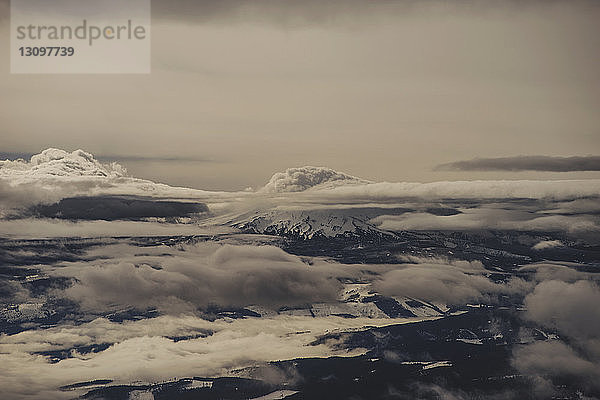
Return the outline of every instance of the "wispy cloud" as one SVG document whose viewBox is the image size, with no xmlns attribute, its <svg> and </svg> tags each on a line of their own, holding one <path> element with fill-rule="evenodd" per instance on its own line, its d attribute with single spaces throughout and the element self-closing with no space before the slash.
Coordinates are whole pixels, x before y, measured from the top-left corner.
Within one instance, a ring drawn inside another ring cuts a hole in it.
<svg viewBox="0 0 600 400">
<path fill-rule="evenodd" d="M 514 157 L 486 158 L 479 158 L 442 164 L 435 167 L 436 170 L 484 171 L 540 171 L 559 172 L 582 171 L 600 171 L 600 156 L 578 156 L 566 157 L 544 156 L 516 156 Z"/>
</svg>

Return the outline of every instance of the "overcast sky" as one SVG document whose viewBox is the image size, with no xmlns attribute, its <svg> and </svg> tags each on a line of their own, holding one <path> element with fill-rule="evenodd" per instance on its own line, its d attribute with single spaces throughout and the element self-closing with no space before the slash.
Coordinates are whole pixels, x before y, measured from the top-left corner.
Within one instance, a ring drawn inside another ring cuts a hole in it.
<svg viewBox="0 0 600 400">
<path fill-rule="evenodd" d="M 202 1 L 180 0 L 153 3 L 151 75 L 10 75 L 8 57 L 0 65 L 0 152 L 35 153 L 45 148 L 83 149 L 96 155 L 118 158 L 134 175 L 172 184 L 211 189 L 237 189 L 264 184 L 275 171 L 302 165 L 323 165 L 374 181 L 431 181 L 449 179 L 544 179 L 600 177 L 600 172 L 556 172 L 434 168 L 441 164 L 477 158 L 512 157 L 522 155 L 555 156 L 600 155 L 600 2 L 566 1 L 489 2 L 334 1 Z M 1 0 L 0 51 L 8 55 L 9 34 L 7 1 Z"/>
</svg>

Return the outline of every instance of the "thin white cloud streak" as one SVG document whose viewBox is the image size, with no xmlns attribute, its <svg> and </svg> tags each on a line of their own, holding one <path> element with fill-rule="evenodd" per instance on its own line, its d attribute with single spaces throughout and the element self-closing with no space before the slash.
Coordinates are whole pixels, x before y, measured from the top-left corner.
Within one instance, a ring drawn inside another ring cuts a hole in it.
<svg viewBox="0 0 600 400">
<path fill-rule="evenodd" d="M 533 246 L 532 247 L 533 250 L 543 250 L 561 247 L 565 246 L 563 242 L 559 240 L 545 240 L 537 243 Z"/>
</svg>

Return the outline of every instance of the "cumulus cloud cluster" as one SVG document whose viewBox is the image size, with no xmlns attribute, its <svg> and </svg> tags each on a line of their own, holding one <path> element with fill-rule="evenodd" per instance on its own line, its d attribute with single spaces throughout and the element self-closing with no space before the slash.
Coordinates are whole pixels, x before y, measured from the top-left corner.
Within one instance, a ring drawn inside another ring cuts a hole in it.
<svg viewBox="0 0 600 400">
<path fill-rule="evenodd" d="M 94 156 L 82 150 L 70 152 L 58 149 L 50 148 L 32 156 L 29 161 L 21 159 L 0 161 L 0 218 L 12 215 L 17 211 L 39 204 L 53 204 L 65 198 L 83 196 L 127 195 L 153 197 L 166 197 L 200 199 L 223 199 L 243 195 L 211 192 L 193 189 L 175 187 L 129 176 L 124 167 L 117 163 L 102 163 L 94 158 Z"/>
<path fill-rule="evenodd" d="M 126 176 L 127 172 L 125 168 L 117 163 L 103 164 L 96 160 L 91 154 L 79 149 L 70 153 L 60 149 L 53 148 L 49 148 L 38 154 L 33 155 L 28 162 L 22 159 L 0 161 L 0 177 L 31 176 L 36 176 L 40 177 L 49 176 L 89 176 L 112 177 L 119 177 Z"/>
<path fill-rule="evenodd" d="M 598 378 L 600 378 L 600 373 L 599 364 L 586 359 L 577 353 L 574 349 L 563 342 L 559 341 L 552 341 L 548 342 L 539 342 L 531 344 L 519 349 L 515 352 L 514 363 L 515 367 L 520 371 L 529 375 L 533 375 L 538 378 L 537 387 L 540 395 L 551 396 L 554 390 L 545 377 L 550 377 L 551 379 L 568 377 L 576 379 L 588 390 L 592 387 L 598 387 Z"/>
<path fill-rule="evenodd" d="M 269 181 L 260 191 L 267 192 L 278 193 L 285 192 L 298 192 L 317 187 L 323 188 L 343 184 L 349 184 L 368 183 L 368 181 L 336 171 L 329 168 L 323 167 L 303 166 L 305 167 L 290 168 L 283 172 L 279 172 L 273 175 Z"/>
<path fill-rule="evenodd" d="M 462 304 L 470 302 L 494 303 L 497 296 L 513 296 L 515 304 L 520 304 L 519 298 L 523 300 L 524 311 L 523 318 L 541 328 L 558 334 L 556 338 L 516 346 L 513 355 L 512 364 L 519 372 L 534 379 L 536 395 L 542 398 L 556 396 L 556 386 L 568 379 L 587 392 L 597 393 L 600 388 L 600 312 L 597 306 L 600 302 L 600 277 L 597 273 L 585 271 L 584 265 L 570 263 L 548 262 L 525 265 L 519 269 L 519 275 L 528 279 L 513 277 L 503 282 L 492 281 L 478 262 L 454 261 L 408 257 L 406 261 L 410 262 L 384 274 L 374 281 L 373 286 L 377 291 L 390 296 L 406 296 L 452 304 Z"/>
</svg>

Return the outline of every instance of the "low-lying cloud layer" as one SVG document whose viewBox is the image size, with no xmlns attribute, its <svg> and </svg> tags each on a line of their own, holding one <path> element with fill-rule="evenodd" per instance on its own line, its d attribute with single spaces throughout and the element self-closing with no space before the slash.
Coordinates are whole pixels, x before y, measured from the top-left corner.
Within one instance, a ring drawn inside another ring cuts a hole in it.
<svg viewBox="0 0 600 400">
<path fill-rule="evenodd" d="M 520 279 L 514 279 L 507 283 L 495 283 L 486 277 L 486 271 L 479 262 L 460 262 L 450 263 L 446 262 L 437 264 L 425 263 L 406 265 L 401 268 L 385 273 L 381 278 L 374 283 L 374 287 L 378 292 L 390 296 L 404 296 L 452 305 L 463 304 L 470 302 L 480 302 L 493 303 L 499 294 L 517 294 L 525 292 L 529 285 Z"/>
<path fill-rule="evenodd" d="M 81 322 L 66 320 L 57 326 L 0 336 L 0 351 L 3 355 L 0 378 L 4 395 L 10 398 L 72 398 L 75 393 L 58 391 L 59 386 L 97 379 L 112 379 L 115 383 L 156 382 L 176 376 L 214 376 L 230 375 L 241 368 L 259 365 L 269 361 L 308 357 L 352 356 L 364 353 L 364 349 L 347 350 L 332 343 L 315 344 L 315 339 L 324 334 L 421 320 L 426 318 L 399 319 L 382 316 L 347 318 L 332 316 L 290 315 L 264 311 L 261 317 L 208 319 L 197 309 L 208 305 L 241 307 L 253 303 L 263 310 L 316 302 L 337 302 L 343 287 L 338 278 L 352 277 L 361 281 L 394 267 L 373 265 L 349 266 L 313 259 L 310 264 L 273 246 L 236 246 L 202 242 L 195 245 L 162 246 L 143 248 L 121 244 L 94 247 L 81 256 L 83 261 L 62 262 L 58 265 L 38 265 L 44 275 L 71 279 L 70 287 L 50 289 L 49 296 L 73 300 L 87 316 Z M 155 318 L 118 322 L 108 320 L 102 315 L 131 307 L 144 309 L 157 307 L 159 315 Z M 43 354 L 54 351 L 65 351 L 70 355 L 53 365 Z M 79 353 L 75 347 L 108 344 L 108 349 L 95 353 Z M 24 302 L 27 294 L 17 287 L 10 291 Z M 470 268 L 468 264 L 458 263 L 456 268 Z M 173 337 L 190 337 L 176 342 Z M 38 297 L 28 301 L 45 301 Z"/>
<path fill-rule="evenodd" d="M 61 386 L 98 379 L 112 379 L 115 383 L 150 382 L 164 381 L 173 377 L 203 376 L 212 377 L 235 374 L 232 370 L 266 363 L 264 362 L 303 357 L 354 356 L 364 352 L 360 349 L 349 352 L 334 349 L 326 345 L 310 345 L 319 334 L 340 329 L 356 329 L 367 323 L 375 326 L 387 324 L 389 320 L 361 319 L 294 317 L 256 318 L 208 321 L 189 315 L 185 316 L 163 316 L 152 319 L 119 323 L 100 318 L 84 324 L 74 325 L 65 324 L 42 331 L 26 331 L 13 336 L 0 336 L 0 350 L 3 354 L 3 362 L 0 368 L 3 396 L 12 399 L 41 398 L 48 399 L 73 399 L 74 391 L 62 392 L 57 389 Z M 78 354 L 54 364 L 49 363 L 45 357 L 31 353 L 71 348 L 78 345 L 85 345 L 114 342 L 108 349 L 96 354 Z M 189 336 L 199 338 L 174 342 L 166 337 Z"/>
<path fill-rule="evenodd" d="M 4 355 L 0 373 L 4 393 L 11 398 L 73 398 L 73 392 L 60 392 L 57 387 L 94 379 L 113 379 L 117 384 L 135 381 L 156 382 L 175 376 L 221 376 L 243 367 L 261 365 L 268 361 L 307 357 L 352 356 L 364 353 L 364 349 L 347 350 L 333 342 L 313 343 L 323 334 L 419 320 L 386 317 L 383 313 L 344 318 L 330 314 L 286 314 L 286 310 L 295 305 L 307 309 L 319 302 L 321 311 L 340 304 L 354 284 L 347 286 L 341 282 L 358 282 L 364 293 L 384 295 L 399 299 L 417 299 L 441 307 L 470 303 L 497 304 L 508 296 L 518 303 L 525 298 L 527 320 L 570 338 L 571 342 L 553 341 L 528 345 L 515 352 L 513 363 L 521 373 L 533 376 L 576 376 L 586 384 L 596 376 L 598 327 L 595 321 L 600 319 L 594 307 L 600 300 L 594 274 L 577 270 L 577 266 L 557 263 L 536 263 L 518 269 L 519 277 L 498 279 L 478 261 L 424 258 L 398 255 L 398 263 L 379 265 L 372 264 L 346 265 L 321 259 L 294 256 L 274 246 L 233 244 L 235 239 L 165 246 L 140 247 L 129 242 L 116 240 L 90 247 L 74 260 L 36 266 L 42 275 L 67 282 L 62 286 L 50 286 L 46 295 L 30 293 L 24 284 L 15 282 L 1 289 L 14 301 L 32 303 L 66 298 L 78 306 L 57 326 L 0 336 L 0 351 Z M 115 312 L 132 308 L 143 310 L 157 309 L 155 318 L 118 322 L 105 318 Z M 224 309 L 247 307 L 260 312 L 261 316 L 236 319 L 210 316 L 207 312 L 212 307 Z M 43 353 L 66 350 L 68 357 L 52 365 Z M 105 350 L 85 354 L 73 349 L 77 346 L 108 345 Z M 547 355 L 559 357 L 565 363 L 558 367 Z M 174 341 L 174 336 L 190 339 Z"/>
<path fill-rule="evenodd" d="M 214 305 L 224 307 L 242 307 L 250 305 L 265 306 L 276 309 L 282 306 L 295 306 L 336 300 L 342 287 L 340 283 L 320 268 L 303 263 L 299 258 L 288 254 L 276 247 L 268 246 L 217 246 L 190 247 L 184 252 L 176 252 L 170 257 L 140 259 L 135 257 L 115 262 L 77 264 L 60 269 L 57 273 L 75 277 L 78 282 L 66 291 L 66 295 L 90 310 L 105 310 L 115 307 L 119 308 L 134 307 L 139 309 L 156 308 L 177 312 L 189 311 Z"/>
</svg>

